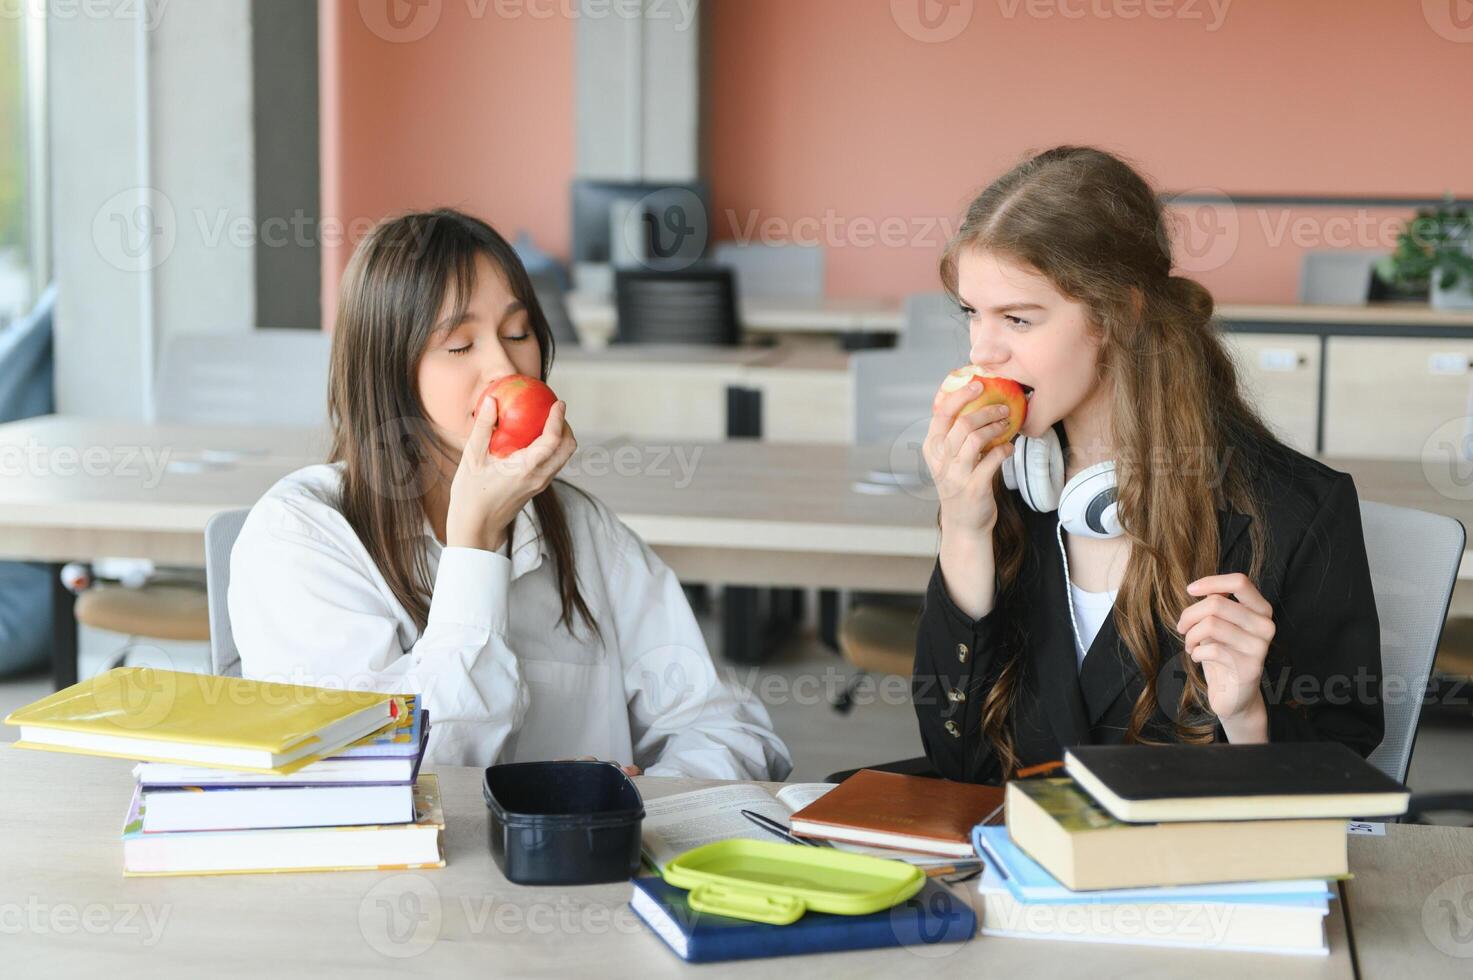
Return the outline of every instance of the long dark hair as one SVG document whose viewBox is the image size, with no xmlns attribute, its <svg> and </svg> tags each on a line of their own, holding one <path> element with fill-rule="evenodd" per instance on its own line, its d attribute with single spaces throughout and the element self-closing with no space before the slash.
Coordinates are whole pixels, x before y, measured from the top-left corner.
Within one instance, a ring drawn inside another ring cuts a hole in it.
<svg viewBox="0 0 1473 980">
<path fill-rule="evenodd" d="M 455 466 L 460 454 L 438 437 L 424 411 L 417 384 L 417 367 L 448 295 L 459 318 L 474 293 L 477 256 L 485 256 L 503 274 L 513 296 L 524 305 L 541 353 L 541 376 L 546 381 L 554 359 L 554 338 L 523 265 L 510 244 L 486 222 L 449 208 L 398 215 L 380 222 L 357 247 L 343 279 L 332 345 L 329 384 L 329 414 L 334 436 L 329 461 L 345 463 L 339 507 L 373 558 L 391 590 L 422 632 L 426 626 L 432 586 L 423 531 L 422 499 L 427 488 L 444 477 L 435 456 Z M 600 631 L 578 587 L 570 531 L 555 482 L 532 499 L 544 539 L 552 552 L 561 599 L 560 623 L 572 631 L 574 611 L 595 634 Z"/>
<path fill-rule="evenodd" d="M 1171 246 L 1159 200 L 1144 178 L 1122 159 L 1089 147 L 1060 146 L 1031 157 L 993 182 L 970 205 L 957 235 L 939 264 L 943 285 L 956 298 L 959 255 L 973 249 L 998 253 L 1042 273 L 1061 293 L 1087 306 L 1091 331 L 1100 338 L 1099 379 L 1113 381 L 1112 440 L 1116 452 L 1119 512 L 1132 548 L 1113 614 L 1121 637 L 1145 680 L 1125 733 L 1125 741 L 1156 741 L 1145 730 L 1155 714 L 1161 655 L 1155 624 L 1174 624 L 1190 600 L 1185 585 L 1216 570 L 1220 559 L 1216 508 L 1225 507 L 1250 517 L 1250 578 L 1259 579 L 1266 545 L 1260 506 L 1250 481 L 1251 459 L 1285 449 L 1241 394 L 1235 365 L 1212 322 L 1215 301 L 1197 281 L 1172 274 Z M 1002 669 L 982 702 L 982 728 L 1008 777 L 1018 765 L 1009 718 L 1017 698 L 1025 639 L 1007 610 L 1025 599 L 1016 593 L 1026 540 L 1020 501 L 1005 488 L 1000 472 L 993 484 L 999 510 L 993 540 L 1004 629 Z M 1201 666 L 1183 656 L 1186 680 L 1169 734 L 1177 741 L 1211 742 L 1214 725 Z M 1162 474 L 1149 464 L 1157 447 L 1191 450 L 1225 466 L 1220 483 L 1212 466 L 1184 466 Z"/>
</svg>

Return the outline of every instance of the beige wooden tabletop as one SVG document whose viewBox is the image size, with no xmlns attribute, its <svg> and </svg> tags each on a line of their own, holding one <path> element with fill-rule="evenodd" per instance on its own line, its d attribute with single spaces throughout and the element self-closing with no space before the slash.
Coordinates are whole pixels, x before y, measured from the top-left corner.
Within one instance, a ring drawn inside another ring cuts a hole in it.
<svg viewBox="0 0 1473 980">
<path fill-rule="evenodd" d="M 188 977 L 274 975 L 585 977 L 770 977 L 792 969 L 806 976 L 884 978 L 953 976 L 1125 978 L 1347 978 L 1353 975 L 1340 904 L 1332 901 L 1327 923 L 1332 953 L 1325 958 L 1017 940 L 983 936 L 955 945 L 874 950 L 697 966 L 683 964 L 627 909 L 628 883 L 574 887 L 525 887 L 506 882 L 490 857 L 480 769 L 437 766 L 446 818 L 446 868 L 432 870 L 129 878 L 121 875 L 120 831 L 132 789 L 131 762 L 21 749 L 2 745 L 0 760 L 0 927 L 6 976 Z M 638 783 L 647 800 L 708 784 L 699 781 L 640 777 Z M 1374 868 L 1374 842 L 1354 852 L 1368 869 Z M 1403 852 L 1413 861 L 1425 857 L 1410 835 Z M 1381 888 L 1381 871 L 1368 870 L 1361 881 Z M 965 885 L 956 887 L 971 902 L 975 897 Z"/>
<path fill-rule="evenodd" d="M 738 566 L 749 584 L 802 585 L 848 588 L 921 588 L 936 548 L 935 493 L 924 486 L 886 484 L 887 477 L 918 478 L 921 464 L 905 447 L 775 444 L 747 440 L 707 443 L 657 443 L 612 439 L 583 446 L 562 475 L 600 498 L 690 580 L 727 581 Z M 281 476 L 324 457 L 328 436 L 316 430 L 155 425 L 55 415 L 0 425 L 0 558 L 63 560 L 111 555 L 196 564 L 202 561 L 201 531 L 214 512 L 249 506 Z M 1473 492 L 1416 462 L 1329 459 L 1328 464 L 1354 475 L 1360 497 L 1450 515 L 1473 528 Z M 1473 563 L 1465 558 L 1463 576 L 1473 576 Z"/>
</svg>

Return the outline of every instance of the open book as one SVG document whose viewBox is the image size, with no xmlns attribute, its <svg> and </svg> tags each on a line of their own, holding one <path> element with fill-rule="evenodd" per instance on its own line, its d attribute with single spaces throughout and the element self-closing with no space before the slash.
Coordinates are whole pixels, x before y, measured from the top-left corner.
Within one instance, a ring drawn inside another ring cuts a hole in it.
<svg viewBox="0 0 1473 980">
<path fill-rule="evenodd" d="M 837 784 L 821 783 L 794 783 L 785 785 L 774 795 L 757 784 L 735 784 L 719 786 L 645 801 L 645 816 L 642 826 L 642 843 L 645 857 L 658 868 L 690 849 L 721 840 L 744 838 L 777 842 L 779 838 L 755 825 L 741 814 L 743 808 L 770 818 L 787 827 L 792 814 L 835 788 Z M 906 861 L 921 866 L 943 866 L 953 864 L 956 859 L 938 855 L 832 841 L 831 845 L 844 851 Z"/>
</svg>

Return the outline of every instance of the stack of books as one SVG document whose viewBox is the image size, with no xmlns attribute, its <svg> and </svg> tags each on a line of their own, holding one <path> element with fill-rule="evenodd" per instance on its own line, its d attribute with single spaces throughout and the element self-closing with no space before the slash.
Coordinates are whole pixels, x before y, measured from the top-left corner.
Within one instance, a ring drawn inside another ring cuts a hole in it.
<svg viewBox="0 0 1473 980">
<path fill-rule="evenodd" d="M 435 776 L 418 774 L 429 736 L 430 718 L 414 696 L 358 692 L 141 668 L 117 668 L 15 711 L 5 720 L 22 728 L 17 746 L 142 760 L 122 832 L 123 872 L 127 876 L 443 867 L 443 819 Z"/>
<path fill-rule="evenodd" d="M 1084 746 L 1066 752 L 1064 776 L 1015 780 L 1006 786 L 1006 825 L 975 827 L 972 842 L 987 866 L 979 887 L 984 905 L 982 932 L 1005 936 L 1288 953 L 1327 953 L 1324 919 L 1334 894 L 1328 881 L 1348 876 L 1347 819 L 1404 814 L 1410 797 L 1407 790 L 1341 744 L 1324 742 L 1251 745 Z"/>
</svg>

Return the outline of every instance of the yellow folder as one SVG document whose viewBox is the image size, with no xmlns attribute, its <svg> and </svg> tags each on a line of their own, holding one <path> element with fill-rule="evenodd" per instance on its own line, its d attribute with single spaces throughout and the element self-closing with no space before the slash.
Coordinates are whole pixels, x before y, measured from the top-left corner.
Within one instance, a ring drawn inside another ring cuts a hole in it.
<svg viewBox="0 0 1473 980">
<path fill-rule="evenodd" d="M 177 762 L 251 771 L 288 773 L 391 724 L 404 707 L 402 697 L 387 693 L 344 690 L 140 667 L 120 667 L 100 674 L 11 712 L 4 721 L 22 728 L 16 746 L 154 761 Z"/>
</svg>

